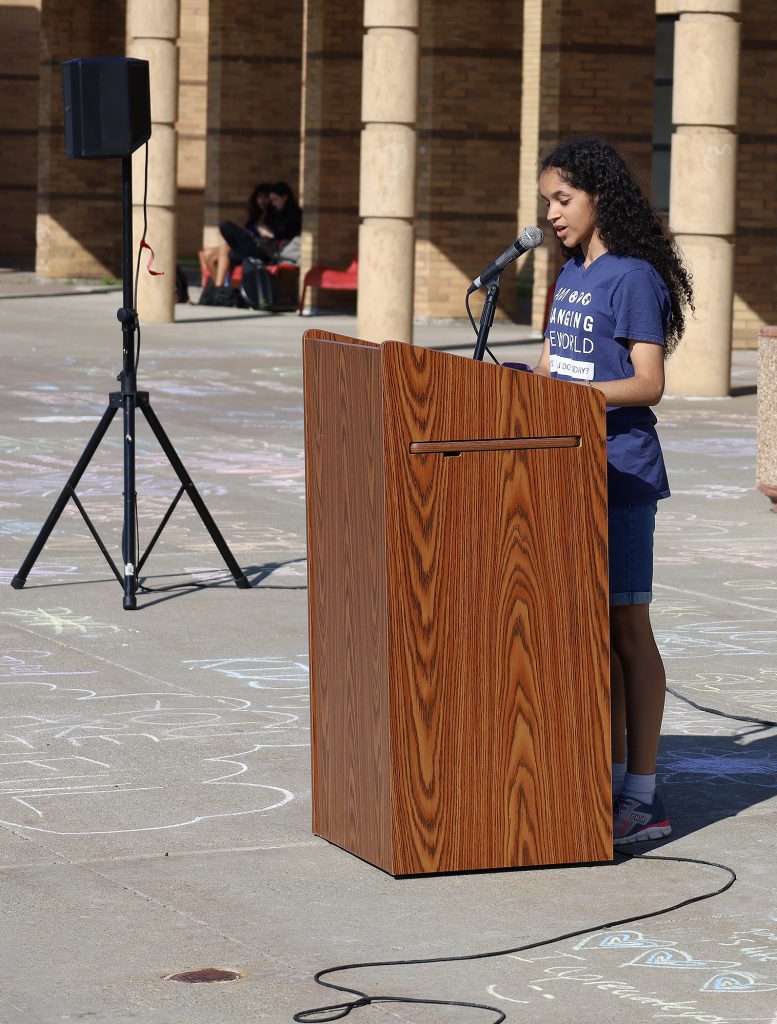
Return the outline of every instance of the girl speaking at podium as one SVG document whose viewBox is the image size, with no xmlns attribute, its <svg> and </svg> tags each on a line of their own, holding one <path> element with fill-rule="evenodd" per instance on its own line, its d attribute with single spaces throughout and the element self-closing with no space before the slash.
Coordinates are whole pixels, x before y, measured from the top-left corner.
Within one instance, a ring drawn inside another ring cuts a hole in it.
<svg viewBox="0 0 777 1024">
<path fill-rule="evenodd" d="M 684 309 L 693 307 L 692 282 L 671 236 L 618 153 L 599 139 L 575 139 L 560 144 L 542 163 L 538 186 L 565 262 L 557 281 L 541 358 L 534 372 L 599 389 L 607 402 L 608 506 L 614 821 L 614 844 L 619 845 L 667 836 L 672 829 L 656 787 L 656 764 L 666 685 L 665 669 L 652 632 L 648 608 L 652 598 L 653 539 L 657 502 L 670 494 L 652 407 L 658 405 L 664 390 L 664 360 L 684 335 Z"/>
</svg>

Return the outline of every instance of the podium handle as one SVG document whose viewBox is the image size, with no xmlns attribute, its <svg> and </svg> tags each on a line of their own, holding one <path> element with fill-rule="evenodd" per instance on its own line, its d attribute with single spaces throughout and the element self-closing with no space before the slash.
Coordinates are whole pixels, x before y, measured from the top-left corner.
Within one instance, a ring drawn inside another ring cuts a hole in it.
<svg viewBox="0 0 777 1024">
<path fill-rule="evenodd" d="M 412 442 L 409 447 L 410 453 L 420 455 L 438 453 L 448 454 L 452 453 L 502 451 L 537 449 L 572 448 L 581 447 L 581 436 L 577 435 L 562 436 L 491 439 Z"/>
</svg>

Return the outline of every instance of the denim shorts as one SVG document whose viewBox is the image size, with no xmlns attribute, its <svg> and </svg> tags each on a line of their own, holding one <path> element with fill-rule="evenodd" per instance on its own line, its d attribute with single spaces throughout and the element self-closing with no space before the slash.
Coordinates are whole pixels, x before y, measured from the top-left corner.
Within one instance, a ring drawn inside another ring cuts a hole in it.
<svg viewBox="0 0 777 1024">
<path fill-rule="evenodd" d="M 608 515 L 609 557 L 609 598 L 611 606 L 646 604 L 652 602 L 653 542 L 657 504 L 610 505 Z"/>
</svg>

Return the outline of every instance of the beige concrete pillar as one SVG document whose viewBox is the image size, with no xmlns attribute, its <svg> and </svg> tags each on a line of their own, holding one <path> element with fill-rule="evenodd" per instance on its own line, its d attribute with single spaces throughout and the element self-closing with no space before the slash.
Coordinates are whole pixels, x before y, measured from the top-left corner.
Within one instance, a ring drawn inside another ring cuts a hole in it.
<svg viewBox="0 0 777 1024">
<path fill-rule="evenodd" d="M 360 173 L 360 196 L 358 334 L 365 339 L 379 341 L 389 338 L 412 342 L 415 192 L 416 178 L 416 129 L 418 98 L 418 0 L 365 0 L 362 93 L 362 122 Z"/>
<path fill-rule="evenodd" d="M 720 396 L 729 394 L 732 326 L 737 140 L 736 136 L 740 29 L 737 19 L 741 0 L 678 0 L 679 21 L 676 26 L 674 68 L 673 120 L 677 127 L 672 140 L 670 196 L 670 223 L 694 278 L 696 318 L 688 318 L 685 336 L 667 366 L 667 390 L 674 394 Z"/>
<path fill-rule="evenodd" d="M 153 269 L 165 271 L 162 276 L 151 276 L 146 269 L 148 254 L 143 253 L 138 288 L 138 310 L 141 322 L 154 323 L 172 322 L 174 318 L 176 247 L 177 143 L 176 123 L 178 110 L 178 58 L 179 0 L 127 0 L 128 56 L 149 60 L 152 133 L 148 146 L 148 192 L 147 201 L 148 223 L 146 238 L 155 255 Z M 145 147 L 141 147 L 133 156 L 133 230 L 135 251 L 143 235 L 143 188 L 145 172 Z"/>
<path fill-rule="evenodd" d="M 756 480 L 757 487 L 772 503 L 772 511 L 777 511 L 777 326 L 765 326 L 760 329 L 758 339 L 757 416 L 757 447 Z"/>
</svg>

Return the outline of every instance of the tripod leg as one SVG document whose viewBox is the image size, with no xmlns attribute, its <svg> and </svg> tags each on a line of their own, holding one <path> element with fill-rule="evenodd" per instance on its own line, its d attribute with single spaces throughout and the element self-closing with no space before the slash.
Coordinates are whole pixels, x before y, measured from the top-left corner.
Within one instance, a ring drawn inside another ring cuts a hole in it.
<svg viewBox="0 0 777 1024">
<path fill-rule="evenodd" d="M 123 570 L 124 574 L 123 583 L 124 592 L 123 605 L 124 610 L 136 609 L 136 590 L 137 586 L 136 567 L 137 556 L 136 529 L 135 450 L 135 395 L 128 393 L 123 395 L 124 453 L 124 519 L 122 539 Z"/>
<path fill-rule="evenodd" d="M 138 403 L 159 443 L 220 553 L 240 589 L 250 588 L 250 583 L 235 559 L 205 504 L 153 410 L 147 398 L 140 397 Z"/>
<path fill-rule="evenodd" d="M 14 589 L 23 589 L 27 578 L 67 503 L 74 491 L 106 432 L 117 410 L 115 406 L 110 405 L 106 410 L 65 485 L 18 572 L 14 577 L 11 584 Z"/>
</svg>

